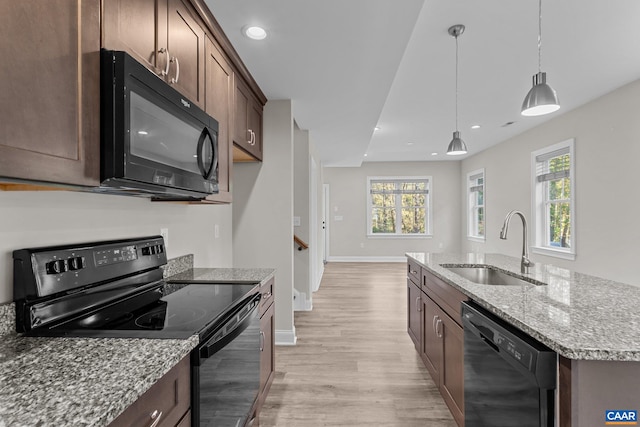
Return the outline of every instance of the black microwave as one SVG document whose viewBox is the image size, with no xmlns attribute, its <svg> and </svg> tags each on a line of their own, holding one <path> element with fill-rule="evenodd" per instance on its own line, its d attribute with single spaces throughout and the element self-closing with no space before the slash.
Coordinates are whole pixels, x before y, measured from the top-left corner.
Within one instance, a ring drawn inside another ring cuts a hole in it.
<svg viewBox="0 0 640 427">
<path fill-rule="evenodd" d="M 98 191 L 147 196 L 160 199 L 199 199 L 218 192 L 218 122 L 125 52 L 101 50 L 101 185 Z"/>
</svg>

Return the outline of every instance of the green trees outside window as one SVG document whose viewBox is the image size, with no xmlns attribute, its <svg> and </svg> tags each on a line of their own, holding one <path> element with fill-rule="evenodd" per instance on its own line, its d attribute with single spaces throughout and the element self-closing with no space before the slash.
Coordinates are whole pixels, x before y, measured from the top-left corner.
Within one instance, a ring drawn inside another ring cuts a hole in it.
<svg viewBox="0 0 640 427">
<path fill-rule="evenodd" d="M 429 183 L 428 179 L 370 179 L 370 234 L 399 234 L 403 235 L 420 234 L 428 234 L 428 189 Z"/>
</svg>

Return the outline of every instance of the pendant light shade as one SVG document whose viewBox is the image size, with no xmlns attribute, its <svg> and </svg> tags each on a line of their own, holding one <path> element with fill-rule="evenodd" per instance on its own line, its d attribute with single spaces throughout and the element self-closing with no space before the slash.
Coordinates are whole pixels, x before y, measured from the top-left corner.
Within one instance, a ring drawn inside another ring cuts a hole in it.
<svg viewBox="0 0 640 427">
<path fill-rule="evenodd" d="M 533 76 L 533 87 L 527 94 L 523 102 L 521 112 L 522 116 L 536 116 L 548 114 L 557 111 L 560 107 L 556 91 L 546 83 L 546 73 L 541 71 L 541 45 L 542 13 L 541 8 L 543 0 L 539 0 L 539 23 L 538 46 L 538 73 Z"/>
<path fill-rule="evenodd" d="M 456 129 L 453 133 L 453 138 L 448 146 L 447 155 L 460 155 L 468 153 L 466 145 L 460 136 L 460 132 L 458 130 L 458 37 L 466 30 L 464 25 L 459 24 L 449 27 L 448 32 L 456 41 L 456 57 L 455 80 L 456 84 L 455 101 L 455 121 Z"/>
<path fill-rule="evenodd" d="M 453 137 L 448 147 L 447 152 L 448 155 L 461 155 L 467 153 L 467 149 L 466 145 L 460 136 L 460 131 L 453 131 Z"/>
<path fill-rule="evenodd" d="M 555 90 L 546 83 L 546 72 L 539 72 L 533 76 L 533 86 L 524 99 L 522 106 L 521 114 L 524 116 L 536 116 L 551 113 L 557 111 L 560 107 L 556 92 Z"/>
</svg>

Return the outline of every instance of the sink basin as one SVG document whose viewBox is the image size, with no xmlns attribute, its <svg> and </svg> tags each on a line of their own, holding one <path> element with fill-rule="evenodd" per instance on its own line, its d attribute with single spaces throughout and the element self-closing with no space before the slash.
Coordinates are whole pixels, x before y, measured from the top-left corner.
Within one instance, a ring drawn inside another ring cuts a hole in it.
<svg viewBox="0 0 640 427">
<path fill-rule="evenodd" d="M 442 265 L 452 272 L 459 275 L 472 282 L 479 284 L 501 286 L 543 285 L 543 283 L 526 280 L 506 273 L 489 266 L 473 266 L 453 266 Z"/>
</svg>

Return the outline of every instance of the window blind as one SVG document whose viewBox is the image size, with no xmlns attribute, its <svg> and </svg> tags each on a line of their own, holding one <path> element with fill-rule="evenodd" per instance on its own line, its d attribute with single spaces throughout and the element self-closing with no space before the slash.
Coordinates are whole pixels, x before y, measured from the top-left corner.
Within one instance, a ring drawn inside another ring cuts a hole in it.
<svg viewBox="0 0 640 427">
<path fill-rule="evenodd" d="M 540 155 L 536 157 L 536 180 L 539 182 L 545 182 L 570 177 L 570 169 L 571 163 L 569 147 L 564 147 L 564 148 L 551 152 Z M 555 159 L 558 158 L 559 160 L 551 164 L 551 160 Z"/>
</svg>

